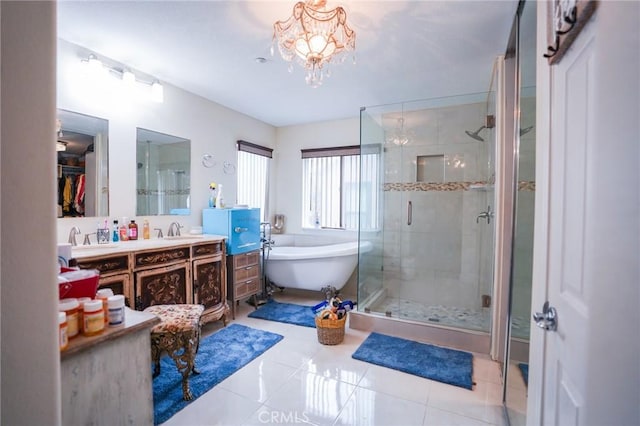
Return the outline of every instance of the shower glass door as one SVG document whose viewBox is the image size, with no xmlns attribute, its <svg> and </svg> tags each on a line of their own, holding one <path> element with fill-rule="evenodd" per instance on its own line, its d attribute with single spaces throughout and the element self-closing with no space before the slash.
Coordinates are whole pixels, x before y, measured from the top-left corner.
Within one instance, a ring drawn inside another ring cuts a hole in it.
<svg viewBox="0 0 640 426">
<path fill-rule="evenodd" d="M 494 195 L 493 188 L 495 139 L 491 108 L 487 93 L 365 108 L 361 115 L 362 144 L 375 142 L 382 145 L 380 196 L 381 221 L 376 232 L 360 232 L 361 240 L 372 241 L 374 249 L 361 255 L 359 271 L 359 309 L 374 314 L 437 325 L 489 332 L 493 275 Z"/>
</svg>

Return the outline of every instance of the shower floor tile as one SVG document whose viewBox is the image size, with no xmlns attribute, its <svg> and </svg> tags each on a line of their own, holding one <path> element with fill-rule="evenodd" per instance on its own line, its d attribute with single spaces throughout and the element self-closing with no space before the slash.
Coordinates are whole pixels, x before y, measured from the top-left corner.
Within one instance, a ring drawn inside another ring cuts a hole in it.
<svg viewBox="0 0 640 426">
<path fill-rule="evenodd" d="M 440 305 L 430 305 L 405 299 L 395 298 L 386 298 L 377 304 L 370 307 L 371 312 L 378 313 L 392 317 L 467 329 L 483 331 L 489 332 L 490 328 L 490 309 L 486 308 L 476 310 L 468 308 Z"/>
</svg>

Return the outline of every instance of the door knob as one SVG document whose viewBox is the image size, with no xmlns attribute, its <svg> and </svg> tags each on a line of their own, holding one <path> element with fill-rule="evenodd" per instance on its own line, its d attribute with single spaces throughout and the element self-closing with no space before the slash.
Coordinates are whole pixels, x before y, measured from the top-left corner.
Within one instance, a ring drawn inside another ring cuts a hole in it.
<svg viewBox="0 0 640 426">
<path fill-rule="evenodd" d="M 555 308 L 549 305 L 549 301 L 546 301 L 543 306 L 543 312 L 537 312 L 533 314 L 533 318 L 537 326 L 547 331 L 557 331 L 557 312 Z"/>
</svg>

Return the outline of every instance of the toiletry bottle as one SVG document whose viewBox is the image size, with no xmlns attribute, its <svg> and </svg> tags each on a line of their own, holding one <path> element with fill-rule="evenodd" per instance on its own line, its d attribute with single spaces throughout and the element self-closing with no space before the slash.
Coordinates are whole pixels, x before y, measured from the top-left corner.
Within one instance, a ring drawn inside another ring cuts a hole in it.
<svg viewBox="0 0 640 426">
<path fill-rule="evenodd" d="M 224 208 L 223 188 L 222 184 L 219 184 L 218 186 L 215 204 L 215 207 L 220 209 Z"/>
<path fill-rule="evenodd" d="M 127 241 L 128 239 L 128 229 L 126 223 L 128 218 L 124 217 L 123 218 L 122 222 L 120 225 L 119 232 L 119 236 L 121 241 Z"/>
<path fill-rule="evenodd" d="M 143 239 L 145 239 L 145 240 L 150 238 L 150 230 L 149 223 L 147 219 L 144 219 L 143 226 Z"/>
<path fill-rule="evenodd" d="M 114 242 L 118 242 L 119 240 L 119 232 L 120 232 L 118 224 L 118 220 L 114 220 L 113 223 L 113 232 L 112 241 Z"/>
<path fill-rule="evenodd" d="M 105 242 L 107 243 L 109 242 L 111 237 L 110 235 L 110 231 L 108 223 L 108 219 L 105 219 L 104 222 L 104 228 Z"/>
<path fill-rule="evenodd" d="M 128 228 L 128 234 L 129 240 L 137 240 L 138 238 L 138 226 L 135 222 L 135 220 L 131 220 L 129 225 Z"/>
</svg>

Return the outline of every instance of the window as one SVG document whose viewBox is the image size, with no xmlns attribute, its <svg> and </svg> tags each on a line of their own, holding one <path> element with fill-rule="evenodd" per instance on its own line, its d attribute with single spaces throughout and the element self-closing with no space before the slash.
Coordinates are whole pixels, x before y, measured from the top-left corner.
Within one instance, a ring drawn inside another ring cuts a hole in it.
<svg viewBox="0 0 640 426">
<path fill-rule="evenodd" d="M 241 140 L 237 142 L 238 155 L 237 179 L 237 203 L 247 205 L 252 208 L 260 208 L 261 222 L 267 222 L 268 196 L 269 161 L 272 157 L 272 149 L 264 147 Z"/>
<path fill-rule="evenodd" d="M 352 230 L 358 230 L 360 220 L 360 230 L 377 230 L 379 221 L 378 213 L 379 197 L 379 146 L 348 146 L 344 147 L 302 150 L 303 176 L 303 198 L 302 219 L 303 227 L 330 228 Z"/>
</svg>

